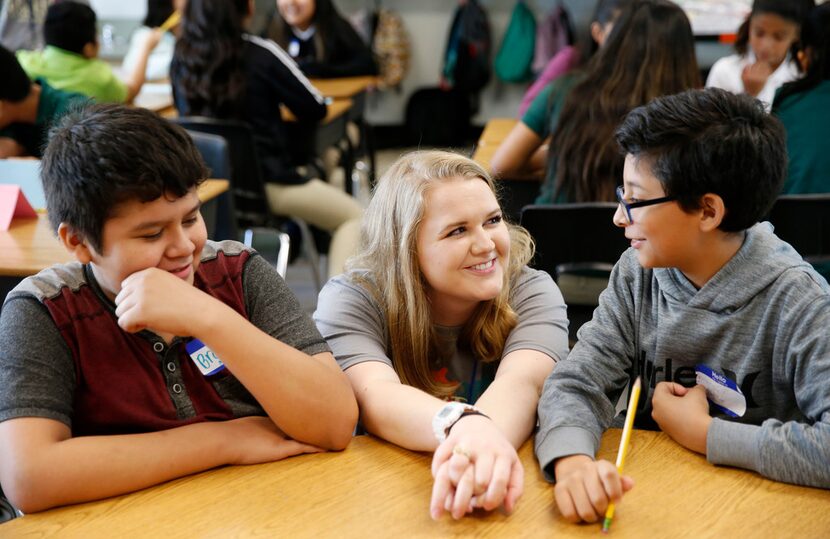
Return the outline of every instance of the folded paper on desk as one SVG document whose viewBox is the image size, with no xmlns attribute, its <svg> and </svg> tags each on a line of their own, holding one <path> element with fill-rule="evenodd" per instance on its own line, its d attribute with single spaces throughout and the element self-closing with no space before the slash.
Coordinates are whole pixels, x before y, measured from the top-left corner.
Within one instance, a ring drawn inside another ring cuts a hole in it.
<svg viewBox="0 0 830 539">
<path fill-rule="evenodd" d="M 40 175 L 40 160 L 32 159 L 0 159 L 0 184 L 7 184 L 19 186 L 26 198 L 36 210 L 44 210 L 46 206 L 45 196 Z"/>
<path fill-rule="evenodd" d="M 13 218 L 37 218 L 37 214 L 23 193 L 20 187 L 16 185 L 0 185 L 0 230 L 8 230 Z"/>
</svg>

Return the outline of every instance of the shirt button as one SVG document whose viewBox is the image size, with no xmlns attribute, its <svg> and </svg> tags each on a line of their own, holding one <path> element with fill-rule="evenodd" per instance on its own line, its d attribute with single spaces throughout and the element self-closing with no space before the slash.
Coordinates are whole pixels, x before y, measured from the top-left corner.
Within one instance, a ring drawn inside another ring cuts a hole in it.
<svg viewBox="0 0 830 539">
<path fill-rule="evenodd" d="M 172 386 L 172 388 L 173 392 L 177 394 L 181 393 L 183 389 L 181 385 L 182 384 L 177 383 Z"/>
<path fill-rule="evenodd" d="M 168 371 L 172 373 L 175 372 L 176 368 L 176 367 L 175 363 L 171 362 L 170 361 L 167 365 L 167 367 Z"/>
<path fill-rule="evenodd" d="M 164 348 L 164 344 L 160 342 L 156 342 L 153 344 L 153 348 L 155 352 L 159 353 L 163 352 Z"/>
</svg>

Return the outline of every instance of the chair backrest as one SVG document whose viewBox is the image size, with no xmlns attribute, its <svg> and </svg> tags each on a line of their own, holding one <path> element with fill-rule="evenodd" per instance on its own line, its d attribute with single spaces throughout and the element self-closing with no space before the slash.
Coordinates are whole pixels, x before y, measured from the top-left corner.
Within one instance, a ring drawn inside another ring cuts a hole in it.
<svg viewBox="0 0 830 539">
<path fill-rule="evenodd" d="M 612 219 L 618 204 L 606 202 L 589 203 L 545 205 L 530 205 L 523 208 L 520 223 L 534 238 L 536 245 L 536 254 L 531 264 L 534 268 L 546 271 L 556 279 L 563 272 L 599 270 L 607 273 L 629 245 L 622 231 L 613 224 Z"/>
<path fill-rule="evenodd" d="M 230 156 L 227 141 L 222 136 L 196 131 L 188 130 L 188 132 L 210 171 L 208 176 L 211 178 L 230 179 L 231 169 Z"/>
<path fill-rule="evenodd" d="M 188 130 L 188 133 L 199 151 L 209 171 L 209 177 L 230 180 L 231 176 L 231 170 L 230 155 L 227 142 L 222 136 Z M 215 209 L 212 213 L 207 206 L 203 206 L 203 214 L 206 223 L 209 227 L 211 238 L 215 240 L 238 239 L 239 235 L 234 202 L 232 196 L 220 196 L 215 202 Z"/>
<path fill-rule="evenodd" d="M 767 219 L 774 225 L 776 235 L 793 246 L 808 261 L 814 262 L 830 260 L 830 194 L 810 194 L 806 195 L 782 195 L 776 201 Z"/>
<path fill-rule="evenodd" d="M 221 136 L 226 140 L 230 159 L 230 171 L 229 178 L 234 201 L 236 218 L 239 227 L 268 225 L 272 218 L 265 193 L 259 162 L 251 129 L 247 124 L 238 121 L 214 119 L 206 117 L 191 116 L 170 119 L 188 130 Z"/>
</svg>

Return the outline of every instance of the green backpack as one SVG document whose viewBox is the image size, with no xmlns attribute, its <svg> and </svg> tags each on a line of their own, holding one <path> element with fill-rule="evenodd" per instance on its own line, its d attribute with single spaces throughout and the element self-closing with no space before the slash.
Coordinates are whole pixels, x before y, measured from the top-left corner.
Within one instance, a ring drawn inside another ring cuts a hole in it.
<svg viewBox="0 0 830 539">
<path fill-rule="evenodd" d="M 505 82 L 523 82 L 533 78 L 532 65 L 535 51 L 536 21 L 532 12 L 523 0 L 519 0 L 513 11 L 500 48 L 495 59 L 495 70 L 498 77 Z"/>
</svg>

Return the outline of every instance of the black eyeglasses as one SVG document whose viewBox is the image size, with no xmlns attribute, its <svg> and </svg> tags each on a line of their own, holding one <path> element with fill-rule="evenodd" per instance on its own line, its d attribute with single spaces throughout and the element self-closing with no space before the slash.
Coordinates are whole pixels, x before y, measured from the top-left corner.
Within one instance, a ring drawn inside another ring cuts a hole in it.
<svg viewBox="0 0 830 539">
<path fill-rule="evenodd" d="M 623 186 L 618 186 L 616 190 L 616 194 L 619 204 L 623 207 L 625 215 L 629 224 L 633 224 L 633 219 L 630 211 L 635 208 L 644 207 L 676 200 L 676 197 L 670 196 L 647 200 L 630 203 L 626 202 L 624 198 L 624 190 Z"/>
</svg>

